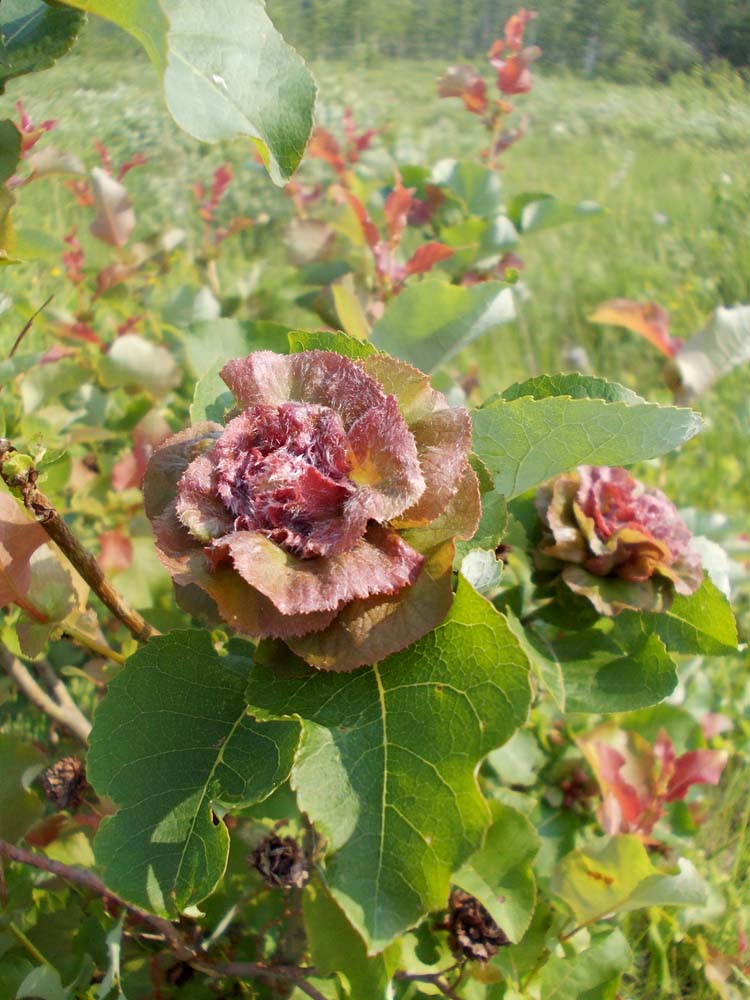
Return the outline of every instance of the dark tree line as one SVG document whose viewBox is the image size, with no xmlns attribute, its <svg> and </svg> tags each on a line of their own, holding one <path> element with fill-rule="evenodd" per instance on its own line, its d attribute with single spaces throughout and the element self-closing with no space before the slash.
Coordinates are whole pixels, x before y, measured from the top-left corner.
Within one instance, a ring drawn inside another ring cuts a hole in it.
<svg viewBox="0 0 750 1000">
<path fill-rule="evenodd" d="M 750 0 L 540 0 L 527 4 L 540 15 L 527 31 L 529 40 L 543 46 L 546 65 L 585 74 L 627 79 L 663 79 L 702 62 L 723 58 L 736 66 L 750 66 Z M 396 57 L 457 59 L 482 54 L 502 31 L 505 20 L 520 4 L 515 0 L 268 0 L 268 9 L 283 34 L 307 56 L 333 58 L 355 54 L 363 58 Z"/>
</svg>

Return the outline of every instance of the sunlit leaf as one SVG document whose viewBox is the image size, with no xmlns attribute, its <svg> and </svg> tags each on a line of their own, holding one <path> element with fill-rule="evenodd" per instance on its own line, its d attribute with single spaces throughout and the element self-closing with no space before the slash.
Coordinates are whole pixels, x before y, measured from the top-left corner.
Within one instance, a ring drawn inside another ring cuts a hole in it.
<svg viewBox="0 0 750 1000">
<path fill-rule="evenodd" d="M 181 376 L 174 359 L 167 349 L 151 342 L 137 334 L 129 333 L 117 338 L 107 354 L 103 355 L 99 364 L 99 373 L 104 384 L 111 387 L 124 386 L 136 386 L 156 396 L 162 396 L 179 383 Z"/>
<path fill-rule="evenodd" d="M 303 61 L 274 28 L 261 0 L 216 0 L 210 4 L 194 0 L 64 0 L 67 4 L 109 19 L 129 32 L 143 45 L 162 79 L 167 106 L 177 123 L 196 138 L 210 143 L 245 135 L 253 139 L 273 180 L 279 185 L 289 178 L 300 162 L 311 131 L 315 84 Z"/>
<path fill-rule="evenodd" d="M 536 901 L 536 884 L 531 864 L 540 846 L 539 838 L 530 822 L 510 806 L 492 803 L 494 822 L 488 831 L 482 848 L 472 856 L 453 877 L 454 883 L 478 899 L 512 942 L 517 942 L 522 938 L 530 923 Z"/>
<path fill-rule="evenodd" d="M 599 399 L 574 399 L 558 396 L 539 399 L 526 397 L 510 400 L 500 399 L 474 411 L 474 448 L 494 478 L 496 489 L 507 496 L 514 496 L 560 473 L 582 464 L 619 466 L 663 455 L 698 434 L 702 422 L 700 416 L 692 411 L 646 403 L 607 402 Z"/>
<path fill-rule="evenodd" d="M 472 341 L 515 318 L 515 307 L 512 289 L 497 282 L 487 282 L 468 289 L 433 280 L 424 280 L 418 284 L 406 287 L 400 295 L 389 303 L 382 317 L 373 328 L 371 341 L 376 347 L 409 362 L 421 370 L 432 372 Z"/>
<path fill-rule="evenodd" d="M 326 865 L 326 880 L 333 896 L 373 950 L 381 949 L 428 912 L 446 905 L 451 875 L 479 845 L 491 813 L 476 784 L 475 766 L 482 757 L 509 738 L 526 717 L 529 703 L 528 663 L 503 618 L 462 579 L 447 622 L 412 647 L 374 666 L 349 674 L 316 673 L 275 646 L 266 653 L 269 663 L 252 671 L 247 692 L 252 711 L 265 717 L 300 717 L 303 721 L 303 738 L 292 777 L 300 805 L 328 841 L 332 854 Z"/>
<path fill-rule="evenodd" d="M 593 937 L 590 946 L 577 954 L 567 955 L 553 955 L 544 966 L 541 976 L 541 1000 L 598 1000 L 611 994 L 602 992 L 606 984 L 627 970 L 633 962 L 633 954 L 625 937 L 619 929 Z"/>
<path fill-rule="evenodd" d="M 562 859 L 553 877 L 550 888 L 570 907 L 577 924 L 587 924 L 611 914 L 656 905 L 699 904 L 705 899 L 705 886 L 697 877 L 693 866 L 683 859 L 677 871 L 662 871 L 653 865 L 640 838 L 633 835 L 619 835 L 599 839 L 589 846 L 572 852 Z"/>
<path fill-rule="evenodd" d="M 662 614 L 636 616 L 630 612 L 624 612 L 625 621 L 638 616 L 644 627 L 660 636 L 666 647 L 674 653 L 711 655 L 724 655 L 736 651 L 738 638 L 736 622 L 729 601 L 707 577 L 698 591 L 687 597 L 676 594 L 670 608 Z"/>
</svg>

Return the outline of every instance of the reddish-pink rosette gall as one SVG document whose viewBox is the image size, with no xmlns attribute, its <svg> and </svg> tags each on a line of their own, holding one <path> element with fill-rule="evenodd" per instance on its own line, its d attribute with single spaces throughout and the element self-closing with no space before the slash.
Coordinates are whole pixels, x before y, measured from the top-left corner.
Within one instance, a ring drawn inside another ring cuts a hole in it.
<svg viewBox="0 0 750 1000">
<path fill-rule="evenodd" d="M 280 638 L 314 667 L 343 671 L 380 660 L 418 640 L 443 620 L 452 601 L 451 580 L 455 540 L 471 538 L 481 516 L 478 481 L 470 466 L 471 424 L 467 410 L 449 406 L 444 396 L 431 387 L 429 377 L 399 360 L 378 354 L 356 361 L 331 352 L 317 350 L 288 355 L 262 351 L 228 363 L 221 372 L 238 405 L 225 427 L 215 423 L 198 424 L 168 439 L 152 456 L 144 481 L 145 506 L 155 532 L 159 555 L 189 607 L 217 614 L 241 635 Z"/>
<path fill-rule="evenodd" d="M 539 570 L 560 571 L 562 580 L 571 590 L 588 598 L 601 614 L 613 616 L 626 609 L 655 612 L 668 610 L 675 593 L 687 596 L 695 592 L 702 583 L 701 557 L 692 545 L 690 532 L 671 501 L 658 489 L 645 486 L 621 468 L 582 466 L 543 485 L 537 493 L 536 504 L 543 528 L 542 538 L 535 555 Z"/>
</svg>

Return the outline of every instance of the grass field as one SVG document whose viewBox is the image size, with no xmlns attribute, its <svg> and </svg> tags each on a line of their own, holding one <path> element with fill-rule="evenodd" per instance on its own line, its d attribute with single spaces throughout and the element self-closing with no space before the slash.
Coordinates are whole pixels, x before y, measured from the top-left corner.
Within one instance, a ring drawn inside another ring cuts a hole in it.
<svg viewBox="0 0 750 1000">
<path fill-rule="evenodd" d="M 595 373 L 622 382 L 653 400 L 668 401 L 658 352 L 632 333 L 590 324 L 586 318 L 600 301 L 616 297 L 657 300 L 670 310 L 674 335 L 691 335 L 716 306 L 750 303 L 750 90 L 733 76 L 677 80 L 668 88 L 630 87 L 540 76 L 533 93 L 516 99 L 518 111 L 529 111 L 528 135 L 508 152 L 504 183 L 509 191 L 548 191 L 567 201 L 597 200 L 606 212 L 594 220 L 529 237 L 522 250 L 529 296 L 521 322 L 478 344 L 458 362 L 465 368 L 477 365 L 486 394 L 533 372 L 560 370 L 570 347 L 583 347 Z M 194 225 L 193 181 L 208 180 L 215 165 L 229 158 L 237 169 L 231 197 L 244 215 L 288 213 L 288 199 L 265 180 L 245 146 L 203 148 L 176 129 L 161 105 L 153 72 L 138 48 L 123 35 L 102 29 L 86 38 L 79 51 L 49 72 L 9 84 L 5 102 L 21 97 L 35 119 L 59 118 L 53 142 L 95 161 L 94 137 L 109 147 L 116 163 L 138 151 L 149 153 L 149 169 L 133 172 L 128 183 L 138 210 L 140 235 L 165 224 Z M 638 971 L 624 995 L 642 998 L 714 996 L 698 968 L 711 947 L 733 952 L 739 928 L 750 932 L 750 838 L 747 801 L 748 767 L 738 759 L 713 797 L 710 818 L 697 837 L 710 858 L 708 873 L 725 900 L 717 909 L 714 940 L 697 940 L 683 917 L 657 913 L 632 917 L 631 934 L 640 945 Z M 442 157 L 473 156 L 483 143 L 481 126 L 454 102 L 437 100 L 434 81 L 443 67 L 436 64 L 357 66 L 343 62 L 313 66 L 320 87 L 319 122 L 335 127 L 344 106 L 350 104 L 360 127 L 388 127 L 362 166 L 381 169 L 384 161 L 429 164 Z M 750 505 L 750 397 L 747 365 L 719 384 L 699 404 L 707 419 L 706 431 L 647 475 L 665 482 L 679 505 L 741 517 Z M 687 664 L 684 696 L 693 704 L 733 714 L 733 745 L 745 754 L 750 746 L 750 706 L 745 659 L 715 662 L 709 677 L 698 664 Z M 67 201 L 47 198 L 40 184 L 29 188 L 22 212 L 58 232 L 66 225 Z M 4 271 L 4 292 L 28 295 L 30 273 L 45 295 L 60 278 L 41 267 Z M 264 262 L 241 259 L 237 249 L 222 265 L 228 287 Z M 286 301 L 281 293 L 258 306 L 260 318 L 299 320 L 277 314 Z"/>
</svg>

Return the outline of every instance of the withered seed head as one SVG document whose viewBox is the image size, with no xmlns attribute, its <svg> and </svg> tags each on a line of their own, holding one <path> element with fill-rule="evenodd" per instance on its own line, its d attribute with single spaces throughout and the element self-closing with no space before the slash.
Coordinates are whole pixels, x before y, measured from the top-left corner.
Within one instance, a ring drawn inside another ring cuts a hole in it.
<svg viewBox="0 0 750 1000">
<path fill-rule="evenodd" d="M 296 840 L 290 836 L 280 838 L 274 833 L 260 841 L 249 857 L 250 862 L 263 876 L 267 886 L 287 888 L 293 887 L 302 888 L 309 878 L 308 863 L 303 850 Z"/>
<path fill-rule="evenodd" d="M 486 963 L 501 947 L 511 945 L 510 941 L 502 929 L 497 925 L 484 906 L 474 897 L 460 889 L 454 889 L 450 897 L 449 910 L 445 918 L 444 925 L 450 934 L 450 946 L 455 956 Z"/>
<path fill-rule="evenodd" d="M 73 811 L 79 806 L 89 786 L 87 781 L 85 768 L 82 762 L 75 756 L 68 756 L 59 760 L 43 774 L 41 780 L 45 797 L 60 810 L 67 809 Z"/>
</svg>

